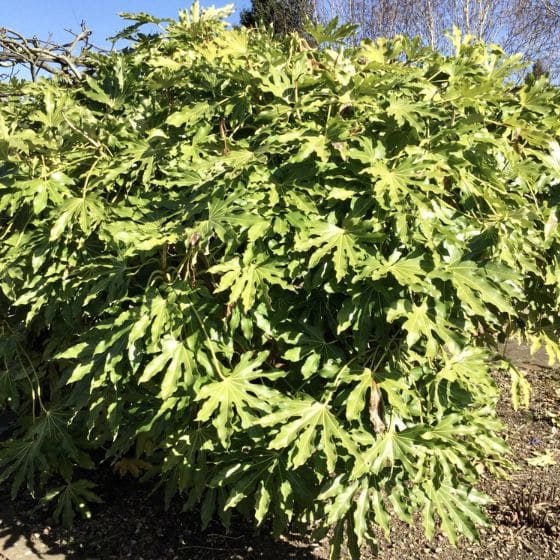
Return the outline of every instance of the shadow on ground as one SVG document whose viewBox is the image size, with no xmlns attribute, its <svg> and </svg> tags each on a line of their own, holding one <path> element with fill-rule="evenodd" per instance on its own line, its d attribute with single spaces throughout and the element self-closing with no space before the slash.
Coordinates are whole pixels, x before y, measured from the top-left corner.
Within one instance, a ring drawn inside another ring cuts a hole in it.
<svg viewBox="0 0 560 560">
<path fill-rule="evenodd" d="M 290 535 L 289 539 L 275 540 L 265 534 L 259 534 L 250 526 L 238 520 L 232 524 L 232 528 L 227 535 L 221 525 L 212 525 L 205 531 L 201 531 L 198 512 L 182 513 L 179 504 L 168 511 L 163 510 L 161 496 L 150 496 L 148 488 L 134 481 L 120 480 L 115 477 L 100 484 L 99 491 L 106 503 L 96 506 L 92 519 L 78 519 L 72 529 L 64 529 L 50 519 L 48 511 L 35 508 L 33 503 L 24 499 L 11 503 L 7 490 L 0 487 L 0 560 L 33 560 L 39 558 L 47 560 L 79 559 L 90 560 L 112 560 L 132 558 L 136 560 L 281 560 L 317 560 L 313 546 L 299 540 L 298 535 Z"/>
<path fill-rule="evenodd" d="M 21 514 L 16 513 L 12 505 L 8 502 L 9 498 L 2 492 L 0 495 L 0 560 L 19 560 L 40 558 L 47 560 L 61 560 L 66 557 L 64 553 L 64 547 L 57 543 L 50 543 L 45 542 L 41 539 L 36 527 L 31 528 L 22 518 Z"/>
</svg>

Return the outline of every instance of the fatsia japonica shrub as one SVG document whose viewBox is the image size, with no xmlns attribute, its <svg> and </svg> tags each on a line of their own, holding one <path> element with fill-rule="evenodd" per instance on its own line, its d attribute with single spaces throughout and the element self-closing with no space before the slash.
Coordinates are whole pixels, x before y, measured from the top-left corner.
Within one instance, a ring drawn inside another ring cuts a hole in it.
<svg viewBox="0 0 560 560">
<path fill-rule="evenodd" d="M 196 5 L 156 35 L 137 34 L 138 26 L 156 20 L 141 13 L 123 34 L 131 43 L 124 51 L 94 56 L 83 80 L 72 85 L 51 79 L 5 87 L 0 113 L 0 405 L 16 419 L 0 450 L 0 478 L 19 490 L 52 499 L 67 520 L 96 497 L 88 473 L 105 462 L 124 472 L 142 471 L 171 498 L 200 509 L 204 522 L 218 515 L 226 525 L 235 510 L 279 534 L 294 522 L 331 535 L 334 558 L 345 543 L 354 557 L 397 517 L 411 524 L 418 514 L 429 538 L 439 529 L 455 542 L 460 533 L 475 540 L 487 498 L 475 489 L 480 473 L 504 474 L 510 466 L 495 407 L 499 394 L 489 370 L 501 366 L 511 372 L 513 403 L 523 405 L 530 391 L 524 377 L 500 355 L 500 344 L 512 335 L 548 349 L 552 361 L 558 357 L 559 266 L 558 197 L 560 186 L 560 94 L 544 78 L 515 85 L 519 60 L 505 58 L 501 49 L 451 35 L 454 53 L 445 57 L 408 39 L 378 40 L 347 49 L 346 32 L 332 25 L 311 29 L 308 42 L 295 35 L 277 41 L 268 30 L 229 29 L 222 9 L 200 12 Z"/>
</svg>

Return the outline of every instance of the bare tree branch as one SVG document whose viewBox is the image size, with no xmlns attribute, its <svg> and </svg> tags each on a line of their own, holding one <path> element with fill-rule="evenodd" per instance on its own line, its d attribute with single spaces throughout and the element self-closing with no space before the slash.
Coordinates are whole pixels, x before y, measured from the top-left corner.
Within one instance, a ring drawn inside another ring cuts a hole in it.
<svg viewBox="0 0 560 560">
<path fill-rule="evenodd" d="M 73 35 L 72 41 L 63 45 L 59 45 L 50 39 L 42 40 L 35 37 L 28 38 L 15 30 L 0 26 L 0 67 L 15 69 L 19 66 L 27 67 L 34 82 L 41 71 L 70 80 L 81 79 L 81 73 L 80 68 L 87 66 L 87 58 L 92 46 L 89 42 L 91 32 L 82 21 L 80 33 L 69 32 Z"/>
<path fill-rule="evenodd" d="M 545 9 L 546 10 L 553 16 L 556 17 L 560 17 L 560 5 L 553 6 L 551 2 L 546 0 L 541 0 L 541 2 L 540 2 Z"/>
</svg>

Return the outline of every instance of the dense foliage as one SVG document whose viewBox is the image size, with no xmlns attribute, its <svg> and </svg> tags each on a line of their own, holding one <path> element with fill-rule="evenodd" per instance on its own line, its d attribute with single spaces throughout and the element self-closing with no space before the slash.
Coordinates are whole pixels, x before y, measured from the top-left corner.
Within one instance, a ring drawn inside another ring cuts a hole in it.
<svg viewBox="0 0 560 560">
<path fill-rule="evenodd" d="M 0 120 L 0 406 L 17 414 L 17 422 L 0 451 L 0 479 L 11 479 L 14 496 L 23 488 L 53 500 L 67 520 L 95 498 L 87 472 L 106 461 L 124 473 L 142 472 L 164 486 L 166 499 L 181 495 L 186 508 L 200 506 L 204 522 L 218 514 L 226 525 L 233 509 L 254 517 L 258 525 L 270 519 L 277 534 L 296 521 L 324 531 L 333 526 L 333 558 L 345 541 L 355 559 L 362 544 L 375 545 L 374 526 L 387 531 L 393 514 L 410 523 L 419 511 L 428 537 L 439 527 L 454 542 L 459 532 L 474 540 L 486 498 L 473 488 L 481 472 L 503 473 L 509 464 L 495 409 L 498 392 L 489 371 L 492 362 L 508 367 L 496 353 L 498 341 L 519 333 L 558 359 L 560 132 L 560 94 L 542 78 L 514 88 L 507 80 L 518 64 L 499 50 L 454 35 L 455 54 L 447 58 L 404 38 L 344 48 L 344 31 L 331 26 L 310 31 L 320 47 L 313 49 L 295 34 L 276 42 L 267 30 L 227 29 L 220 9 L 199 13 L 197 4 L 159 35 L 138 35 L 131 48 L 94 58 L 90 74 L 74 86 L 47 79 L 5 88 Z M 514 402 L 525 401 L 528 389 L 521 373 L 510 367 Z M 141 14 L 125 35 L 154 18 Z"/>
</svg>

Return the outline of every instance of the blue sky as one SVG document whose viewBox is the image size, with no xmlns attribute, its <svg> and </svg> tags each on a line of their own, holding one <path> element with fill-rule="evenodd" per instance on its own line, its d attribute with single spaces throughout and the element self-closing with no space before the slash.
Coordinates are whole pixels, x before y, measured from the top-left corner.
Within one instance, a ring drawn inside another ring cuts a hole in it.
<svg viewBox="0 0 560 560">
<path fill-rule="evenodd" d="M 8 27 L 28 36 L 36 36 L 43 39 L 51 34 L 54 40 L 64 42 L 68 41 L 70 37 L 63 29 L 80 30 L 80 21 L 84 20 L 93 33 L 91 42 L 102 47 L 106 47 L 105 39 L 124 27 L 128 24 L 117 16 L 117 12 L 145 12 L 162 17 L 176 17 L 179 10 L 190 7 L 192 0 L 0 0 L 0 27 Z M 237 23 L 239 10 L 250 6 L 250 0 L 233 0 L 236 8 L 236 15 L 231 19 Z M 232 2 L 232 0 L 202 0 L 201 5 L 222 6 Z"/>
</svg>

